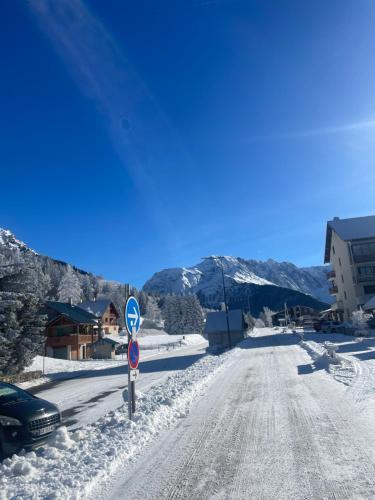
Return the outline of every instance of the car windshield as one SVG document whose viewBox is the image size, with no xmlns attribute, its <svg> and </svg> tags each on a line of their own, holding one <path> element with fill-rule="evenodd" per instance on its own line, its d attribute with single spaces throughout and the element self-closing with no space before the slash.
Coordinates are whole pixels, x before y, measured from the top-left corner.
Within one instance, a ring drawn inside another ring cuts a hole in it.
<svg viewBox="0 0 375 500">
<path fill-rule="evenodd" d="M 0 384 L 0 404 L 3 404 L 17 401 L 33 399 L 30 394 L 15 386 L 8 385 L 4 384 Z"/>
</svg>

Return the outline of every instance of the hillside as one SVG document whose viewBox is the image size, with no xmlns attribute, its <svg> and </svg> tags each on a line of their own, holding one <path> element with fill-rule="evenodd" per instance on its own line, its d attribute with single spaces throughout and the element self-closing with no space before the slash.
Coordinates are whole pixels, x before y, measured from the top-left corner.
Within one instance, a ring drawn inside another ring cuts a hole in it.
<svg viewBox="0 0 375 500">
<path fill-rule="evenodd" d="M 76 303 L 82 300 L 91 300 L 95 298 L 110 298 L 121 312 L 124 309 L 125 297 L 124 285 L 120 283 L 106 280 L 91 273 L 75 267 L 63 261 L 57 260 L 50 257 L 41 255 L 29 247 L 23 242 L 17 239 L 11 231 L 0 228 L 0 266 L 16 262 L 22 266 L 32 268 L 35 273 L 35 289 L 38 295 L 43 299 L 68 301 L 68 296 L 71 292 L 70 298 L 76 297 Z M 69 281 L 69 285 L 73 289 L 64 291 L 60 289 L 64 280 L 68 273 L 73 276 Z M 120 321 L 122 321 L 122 315 L 120 315 Z"/>
</svg>

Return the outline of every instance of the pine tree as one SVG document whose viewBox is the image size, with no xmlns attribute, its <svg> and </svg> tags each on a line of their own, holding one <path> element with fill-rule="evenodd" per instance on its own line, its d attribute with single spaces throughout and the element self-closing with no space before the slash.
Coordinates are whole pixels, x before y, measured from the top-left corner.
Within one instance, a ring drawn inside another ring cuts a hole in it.
<svg viewBox="0 0 375 500">
<path fill-rule="evenodd" d="M 34 357 L 42 352 L 44 341 L 44 332 L 46 317 L 41 313 L 42 305 L 39 295 L 40 286 L 38 270 L 34 267 L 26 267 L 19 263 L 12 264 L 0 264 L 0 374 L 13 374 L 19 372 L 32 361 Z"/>
<path fill-rule="evenodd" d="M 62 302 L 67 302 L 72 301 L 73 304 L 78 304 L 82 297 L 82 291 L 81 286 L 76 274 L 69 264 L 65 273 L 62 279 L 58 288 L 58 300 Z"/>
</svg>

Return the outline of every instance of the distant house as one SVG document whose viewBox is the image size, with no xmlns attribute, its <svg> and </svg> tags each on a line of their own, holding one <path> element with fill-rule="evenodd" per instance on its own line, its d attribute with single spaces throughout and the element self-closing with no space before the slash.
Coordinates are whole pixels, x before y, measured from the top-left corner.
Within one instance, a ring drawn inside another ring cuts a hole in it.
<svg viewBox="0 0 375 500">
<path fill-rule="evenodd" d="M 302 305 L 298 305 L 287 308 L 288 320 L 296 324 L 296 326 L 305 326 L 307 325 L 312 326 L 313 322 L 317 321 L 322 313 L 310 307 Z M 284 326 L 287 322 L 285 315 L 285 309 L 272 315 L 272 320 L 273 326 Z"/>
<path fill-rule="evenodd" d="M 98 319 L 93 314 L 89 313 L 74 305 L 67 303 L 51 301 L 46 301 L 45 306 L 48 319 L 46 327 L 46 356 L 62 359 L 75 360 L 87 359 L 91 357 L 91 347 L 98 337 Z"/>
<path fill-rule="evenodd" d="M 103 332 L 106 334 L 113 334 L 117 335 L 119 331 L 118 321 L 119 313 L 113 303 L 108 299 L 100 299 L 93 301 L 86 301 L 79 304 L 78 303 L 78 307 L 84 310 L 89 313 L 93 314 L 98 320 L 101 320 Z"/>
<path fill-rule="evenodd" d="M 92 346 L 92 358 L 97 359 L 115 359 L 115 353 L 116 347 L 120 345 L 120 343 L 113 340 L 113 339 L 105 337 L 97 340 Z"/>
<path fill-rule="evenodd" d="M 212 312 L 207 314 L 207 318 L 205 326 L 205 335 L 207 336 L 210 348 L 225 348 L 229 347 L 228 328 L 227 320 L 225 312 L 219 311 L 221 312 Z M 237 310 L 228 310 L 229 332 L 232 346 L 244 339 L 245 337 L 247 327 L 244 318 L 243 311 L 239 309 Z"/>
</svg>

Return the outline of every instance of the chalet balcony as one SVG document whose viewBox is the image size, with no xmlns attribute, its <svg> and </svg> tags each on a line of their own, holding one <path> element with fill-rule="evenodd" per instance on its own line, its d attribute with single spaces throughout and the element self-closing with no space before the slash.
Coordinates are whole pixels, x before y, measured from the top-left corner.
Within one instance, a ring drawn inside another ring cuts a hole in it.
<svg viewBox="0 0 375 500">
<path fill-rule="evenodd" d="M 336 278 L 336 273 L 333 269 L 332 271 L 327 272 L 327 279 L 330 280 Z"/>
<path fill-rule="evenodd" d="M 75 333 L 71 335 L 61 336 L 48 336 L 46 339 L 46 346 L 53 346 L 55 347 L 62 346 L 74 345 L 91 344 L 93 340 L 94 342 L 98 339 L 97 335 L 87 335 L 79 334 L 78 337 Z"/>
<path fill-rule="evenodd" d="M 329 293 L 332 295 L 334 295 L 338 293 L 338 287 L 336 286 L 331 286 L 329 289 Z"/>
<path fill-rule="evenodd" d="M 354 253 L 353 258 L 353 262 L 355 263 L 374 262 L 375 262 L 375 253 L 371 253 L 369 254 L 355 255 Z"/>
</svg>

